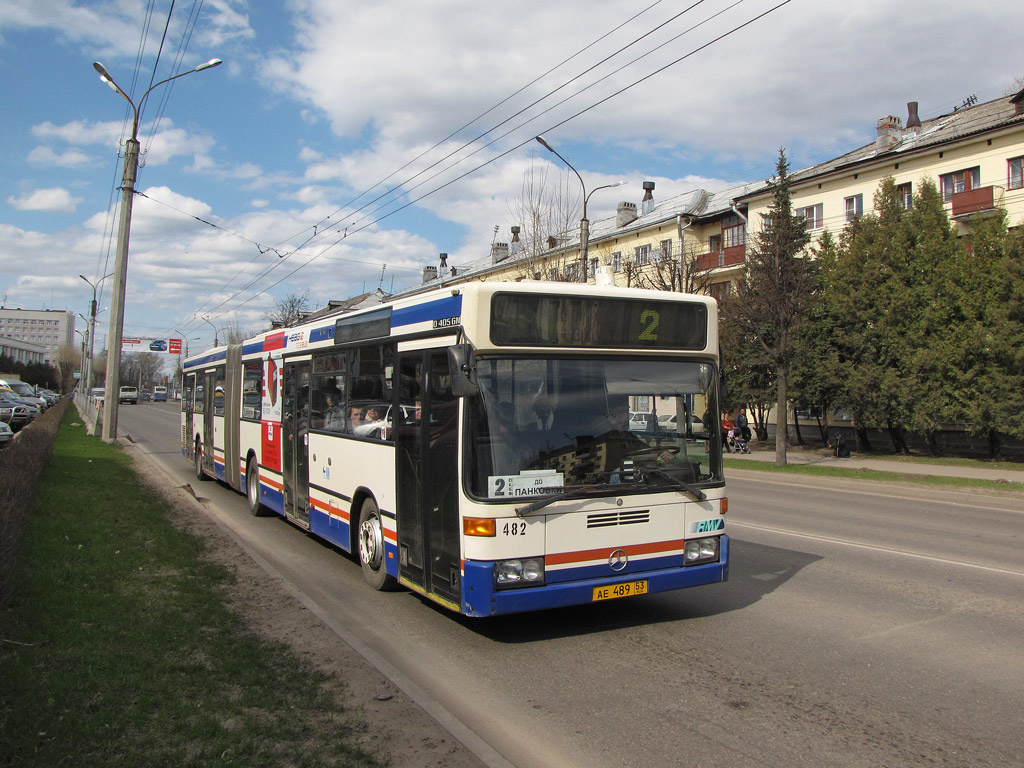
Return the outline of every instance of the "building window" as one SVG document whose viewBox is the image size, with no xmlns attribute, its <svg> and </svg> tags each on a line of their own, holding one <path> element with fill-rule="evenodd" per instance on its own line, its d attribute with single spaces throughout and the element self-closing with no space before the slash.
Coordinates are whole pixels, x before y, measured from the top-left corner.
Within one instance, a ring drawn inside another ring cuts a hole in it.
<svg viewBox="0 0 1024 768">
<path fill-rule="evenodd" d="M 823 227 L 823 204 L 818 204 L 794 210 L 794 216 L 803 217 L 807 224 L 807 229 L 815 229 Z"/>
<path fill-rule="evenodd" d="M 662 240 L 660 244 L 662 260 L 672 258 L 672 242 L 671 238 L 666 240 Z"/>
<path fill-rule="evenodd" d="M 588 276 L 592 278 L 595 277 L 597 269 L 599 262 L 597 258 L 591 258 L 589 261 Z"/>
<path fill-rule="evenodd" d="M 732 215 L 723 219 L 723 225 L 722 234 L 726 248 L 745 245 L 746 241 L 746 223 L 740 216 Z"/>
<path fill-rule="evenodd" d="M 954 194 L 963 192 L 980 187 L 980 166 L 959 171 L 949 174 L 940 175 L 940 184 L 944 202 L 950 202 Z"/>
<path fill-rule="evenodd" d="M 910 210 L 913 204 L 912 185 L 911 181 L 903 184 L 897 185 L 896 190 L 897 200 L 901 208 L 905 210 Z"/>
<path fill-rule="evenodd" d="M 611 255 L 611 265 L 614 272 L 620 272 L 622 268 L 622 256 L 621 252 L 613 252 Z"/>
<path fill-rule="evenodd" d="M 848 223 L 858 218 L 863 215 L 863 194 L 858 194 L 850 197 L 846 197 L 844 201 L 845 217 L 845 221 Z"/>
<path fill-rule="evenodd" d="M 719 253 L 722 249 L 722 235 L 716 234 L 709 236 L 708 247 L 708 253 Z"/>
<path fill-rule="evenodd" d="M 651 261 L 651 246 L 648 244 L 634 248 L 634 261 L 637 266 L 643 266 L 649 264 Z"/>
<path fill-rule="evenodd" d="M 1024 187 L 1024 157 L 1019 157 L 1008 160 L 1008 189 L 1019 189 Z"/>
</svg>

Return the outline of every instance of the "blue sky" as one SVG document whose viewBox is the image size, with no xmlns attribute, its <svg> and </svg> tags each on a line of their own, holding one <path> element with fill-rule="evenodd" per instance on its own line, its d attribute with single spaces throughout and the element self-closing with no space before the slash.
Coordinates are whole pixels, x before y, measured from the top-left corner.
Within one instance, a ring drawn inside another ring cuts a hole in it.
<svg viewBox="0 0 1024 768">
<path fill-rule="evenodd" d="M 216 57 L 225 63 L 159 87 L 148 97 L 138 130 L 144 156 L 134 205 L 124 335 L 193 338 L 192 349 L 211 341 L 214 327 L 258 331 L 278 298 L 308 292 L 312 306 L 374 289 L 398 290 L 415 284 L 443 250 L 455 266 L 486 257 L 493 237 L 507 241 L 525 176 L 532 168 L 575 195 L 579 183 L 531 137 L 541 133 L 584 176 L 588 189 L 622 179 L 629 184 L 591 197 L 588 213 L 593 221 L 612 214 L 618 200 L 640 201 L 642 180 L 656 181 L 655 199 L 762 179 L 771 175 L 780 146 L 798 169 L 874 140 L 876 119 L 890 113 L 905 118 L 907 101 L 919 101 L 922 119 L 947 112 L 974 93 L 983 101 L 1008 93 L 1024 74 L 1018 51 L 1023 11 L 1019 2 L 929 0 L 834 2 L 792 0 L 736 32 L 731 31 L 776 6 L 780 0 L 646 1 L 632 7 L 608 0 L 481 2 L 477 0 L 290 0 L 175 0 L 84 0 L 0 0 L 0 88 L 2 93 L 0 175 L 0 292 L 7 307 L 67 309 L 87 315 L 91 290 L 78 274 L 95 282 L 112 271 L 127 103 L 101 83 L 91 64 L 99 60 L 134 100 L 152 83 Z M 110 300 L 110 279 L 101 283 L 97 341 L 102 347 Z M 487 136 L 413 181 L 412 176 L 480 135 Z M 379 203 L 361 207 L 393 187 Z"/>
</svg>

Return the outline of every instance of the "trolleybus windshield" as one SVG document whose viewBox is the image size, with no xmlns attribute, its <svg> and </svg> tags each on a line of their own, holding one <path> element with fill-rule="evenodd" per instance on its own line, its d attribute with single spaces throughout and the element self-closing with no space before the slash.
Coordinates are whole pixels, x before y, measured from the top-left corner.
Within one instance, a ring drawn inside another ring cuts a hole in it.
<svg viewBox="0 0 1024 768">
<path fill-rule="evenodd" d="M 477 359 L 480 396 L 470 400 L 466 440 L 467 486 L 472 497 L 496 501 L 530 500 L 543 495 L 579 491 L 622 494 L 723 483 L 718 422 L 717 371 L 709 362 L 679 360 L 536 358 Z"/>
</svg>

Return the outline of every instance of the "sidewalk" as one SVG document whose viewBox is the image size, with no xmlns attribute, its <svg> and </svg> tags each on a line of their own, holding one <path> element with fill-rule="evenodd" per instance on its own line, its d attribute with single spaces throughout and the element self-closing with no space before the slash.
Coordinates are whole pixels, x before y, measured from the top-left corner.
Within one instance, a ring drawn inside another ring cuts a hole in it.
<svg viewBox="0 0 1024 768">
<path fill-rule="evenodd" d="M 980 466 L 958 466 L 859 456 L 855 453 L 849 458 L 836 458 L 831 455 L 790 449 L 787 453 L 787 462 L 791 465 L 810 465 L 854 470 L 861 469 L 910 474 L 962 478 L 968 478 L 1024 485 L 1024 470 L 1003 469 L 996 465 L 990 467 Z M 775 451 L 773 446 L 769 449 L 754 449 L 750 454 L 741 454 L 733 453 L 725 454 L 725 458 L 748 461 L 775 463 Z"/>
</svg>

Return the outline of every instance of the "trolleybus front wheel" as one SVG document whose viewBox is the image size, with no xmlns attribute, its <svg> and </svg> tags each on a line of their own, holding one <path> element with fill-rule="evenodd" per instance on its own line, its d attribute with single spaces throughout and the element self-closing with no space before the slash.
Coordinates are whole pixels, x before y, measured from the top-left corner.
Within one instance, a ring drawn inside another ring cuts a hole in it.
<svg viewBox="0 0 1024 768">
<path fill-rule="evenodd" d="M 395 579 L 387 573 L 386 568 L 383 532 L 379 511 L 373 499 L 369 498 L 363 502 L 360 512 L 358 530 L 358 546 L 359 558 L 365 580 L 376 590 L 392 590 L 396 585 Z"/>
</svg>

